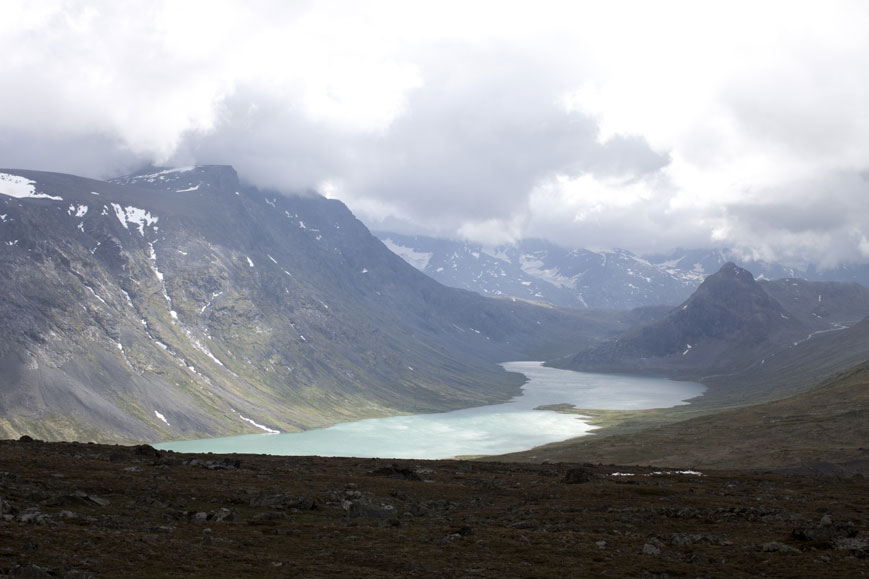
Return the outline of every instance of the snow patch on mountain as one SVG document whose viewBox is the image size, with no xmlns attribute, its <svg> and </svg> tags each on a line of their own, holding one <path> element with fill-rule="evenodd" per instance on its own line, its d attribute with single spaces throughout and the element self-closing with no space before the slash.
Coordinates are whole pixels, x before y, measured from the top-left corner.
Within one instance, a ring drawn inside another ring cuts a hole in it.
<svg viewBox="0 0 869 579">
<path fill-rule="evenodd" d="M 4 173 L 0 173 L 0 194 L 18 198 L 41 198 L 62 201 L 62 197 L 49 195 L 36 190 L 36 182 L 21 176 Z"/>
<path fill-rule="evenodd" d="M 252 425 L 253 426 L 271 434 L 279 434 L 280 432 L 279 430 L 273 429 L 258 423 L 253 420 L 242 415 L 237 411 L 235 409 L 231 409 L 240 419 Z"/>
<path fill-rule="evenodd" d="M 80 218 L 84 217 L 88 211 L 88 205 L 79 205 L 71 204 L 68 208 L 68 215 L 73 216 Z"/>
<path fill-rule="evenodd" d="M 421 252 L 399 244 L 391 239 L 388 238 L 381 240 L 388 249 L 399 256 L 411 265 L 420 271 L 424 271 L 429 264 L 433 254 L 432 252 Z"/>
<path fill-rule="evenodd" d="M 129 229 L 129 226 L 132 225 L 138 228 L 140 234 L 144 237 L 144 228 L 153 226 L 158 222 L 159 218 L 152 215 L 146 210 L 131 206 L 124 207 L 115 203 L 110 203 L 113 209 L 117 218 L 125 229 Z"/>
<path fill-rule="evenodd" d="M 168 426 L 170 426 L 170 424 L 164 415 L 160 412 L 154 409 L 154 413 L 157 418 L 163 422 Z"/>
<path fill-rule="evenodd" d="M 576 285 L 576 277 L 569 277 L 561 274 L 557 268 L 545 268 L 545 262 L 536 256 L 528 254 L 524 254 L 520 256 L 520 268 L 527 274 L 533 277 L 559 287 L 566 288 L 575 289 Z"/>
<path fill-rule="evenodd" d="M 127 176 L 122 179 L 128 184 L 134 184 L 138 182 L 144 182 L 153 183 L 157 181 L 162 181 L 175 174 L 188 172 L 193 170 L 196 167 L 190 166 L 182 167 L 170 168 L 155 172 L 146 174 Z"/>
</svg>

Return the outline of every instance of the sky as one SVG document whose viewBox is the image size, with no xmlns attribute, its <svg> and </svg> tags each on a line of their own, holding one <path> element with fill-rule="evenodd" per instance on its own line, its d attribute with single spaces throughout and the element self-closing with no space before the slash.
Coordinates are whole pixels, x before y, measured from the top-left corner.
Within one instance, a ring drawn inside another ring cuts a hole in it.
<svg viewBox="0 0 869 579">
<path fill-rule="evenodd" d="M 371 229 L 465 239 L 491 246 L 527 238 L 543 238 L 564 246 L 657 253 L 677 248 L 731 247 L 745 259 L 827 267 L 869 259 L 869 2 L 601 1 L 243 1 L 131 0 L 117 1 L 1 0 L 0 11 L 0 165 L 109 178 L 147 165 L 232 164 L 245 182 L 291 194 L 311 190 L 342 201 Z"/>
</svg>

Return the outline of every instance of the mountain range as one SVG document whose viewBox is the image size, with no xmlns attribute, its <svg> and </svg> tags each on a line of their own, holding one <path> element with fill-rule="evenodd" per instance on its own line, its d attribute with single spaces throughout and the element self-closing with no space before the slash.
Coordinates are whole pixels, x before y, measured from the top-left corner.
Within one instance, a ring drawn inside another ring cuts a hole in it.
<svg viewBox="0 0 869 579">
<path fill-rule="evenodd" d="M 574 308 L 610 308 L 623 309 L 664 304 L 675 305 L 690 296 L 703 280 L 729 261 L 750 270 L 760 279 L 794 278 L 815 281 L 843 281 L 869 285 L 869 265 L 846 265 L 825 269 L 812 265 L 799 269 L 766 262 L 741 260 L 736 252 L 725 249 L 704 250 L 680 249 L 666 254 L 638 255 L 625 250 L 594 251 L 586 249 L 567 249 L 543 240 L 525 240 L 492 248 L 474 243 L 385 232 L 375 232 L 388 247 L 418 269 L 445 285 L 465 289 L 489 296 L 509 296 Z"/>
<path fill-rule="evenodd" d="M 292 196 L 245 185 L 229 165 L 150 169 L 106 182 L 57 173 L 6 169 L 0 175 L 0 436 L 34 435 L 44 439 L 135 442 L 307 429 L 360 418 L 447 410 L 504 401 L 517 394 L 524 378 L 504 371 L 497 363 L 517 359 L 549 360 L 551 365 L 585 371 L 650 374 L 701 381 L 709 390 L 691 405 L 648 413 L 629 430 L 640 432 L 630 443 L 642 448 L 643 426 L 671 425 L 736 406 L 779 404 L 778 409 L 817 404 L 816 385 L 840 373 L 857 378 L 825 387 L 838 400 L 858 400 L 869 349 L 869 290 L 855 282 L 806 280 L 796 274 L 773 280 L 769 269 L 757 276 L 720 254 L 689 253 L 672 260 L 641 258 L 626 252 L 566 251 L 537 241 L 495 250 L 442 254 L 393 235 L 376 237 L 341 203 L 306 191 Z M 444 285 L 422 273 L 430 268 L 498 284 L 489 286 L 488 295 Z M 590 442 L 566 443 L 556 456 L 571 456 Z M 553 306 L 552 287 L 575 308 Z M 830 411 L 842 425 L 851 424 L 835 403 Z M 658 305 L 686 295 L 675 307 Z"/>
<path fill-rule="evenodd" d="M 625 328 L 629 317 L 563 310 L 510 299 L 490 299 L 435 283 L 391 252 L 360 223 L 342 203 L 309 193 L 289 196 L 242 185 L 231 166 L 203 166 L 175 169 L 153 168 L 108 182 L 62 174 L 8 169 L 0 171 L 0 355 L 0 435 L 15 436 L 26 433 L 54 440 L 141 441 L 306 429 L 364 417 L 445 410 L 506 400 L 517 393 L 523 377 L 505 372 L 496 363 L 517 358 L 539 359 L 566 354 L 578 345 Z"/>
</svg>

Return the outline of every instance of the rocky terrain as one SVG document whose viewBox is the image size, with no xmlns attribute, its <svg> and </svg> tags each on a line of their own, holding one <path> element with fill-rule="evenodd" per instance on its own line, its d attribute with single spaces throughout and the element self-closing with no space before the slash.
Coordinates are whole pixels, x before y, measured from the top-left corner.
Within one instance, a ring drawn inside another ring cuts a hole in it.
<svg viewBox="0 0 869 579">
<path fill-rule="evenodd" d="M 157 576 L 262 577 L 561 577 L 570 576 L 653 577 L 859 577 L 869 575 L 869 488 L 865 479 L 741 471 L 683 471 L 673 468 L 558 463 L 534 464 L 231 455 L 187 455 L 156 451 L 148 446 L 129 447 L 74 443 L 46 443 L 27 438 L 0 442 L 0 574 L 29 577 L 153 577 Z"/>
</svg>

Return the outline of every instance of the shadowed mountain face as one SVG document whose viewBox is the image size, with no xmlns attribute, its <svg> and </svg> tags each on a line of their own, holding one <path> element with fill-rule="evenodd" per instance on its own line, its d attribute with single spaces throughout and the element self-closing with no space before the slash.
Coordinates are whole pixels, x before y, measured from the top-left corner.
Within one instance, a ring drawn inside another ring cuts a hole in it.
<svg viewBox="0 0 869 579">
<path fill-rule="evenodd" d="M 748 271 L 728 262 L 715 274 L 707 278 L 690 298 L 661 319 L 634 329 L 620 336 L 583 351 L 569 359 L 556 363 L 573 370 L 648 372 L 684 377 L 699 377 L 739 370 L 797 340 L 803 339 L 813 331 L 826 326 L 825 322 L 808 318 L 799 319 L 785 310 L 779 302 L 769 296 Z"/>
<path fill-rule="evenodd" d="M 497 301 L 438 285 L 389 251 L 339 202 L 314 195 L 289 197 L 242 186 L 231 167 L 215 166 L 155 170 L 106 183 L 61 174 L 13 170 L 0 171 L 0 368 L 0 436 L 28 433 L 48 439 L 139 441 L 310 428 L 344 420 L 406 412 L 438 411 L 505 400 L 517 392 L 521 377 L 505 373 L 494 362 L 566 354 L 566 349 L 615 330 L 611 317 L 562 311 L 508 300 Z"/>
<path fill-rule="evenodd" d="M 827 322 L 833 324 L 851 325 L 863 318 L 869 311 L 869 289 L 856 283 L 809 281 L 799 279 L 788 278 L 770 281 L 764 279 L 758 283 L 769 296 L 773 298 L 790 312 L 803 319 Z"/>
</svg>

